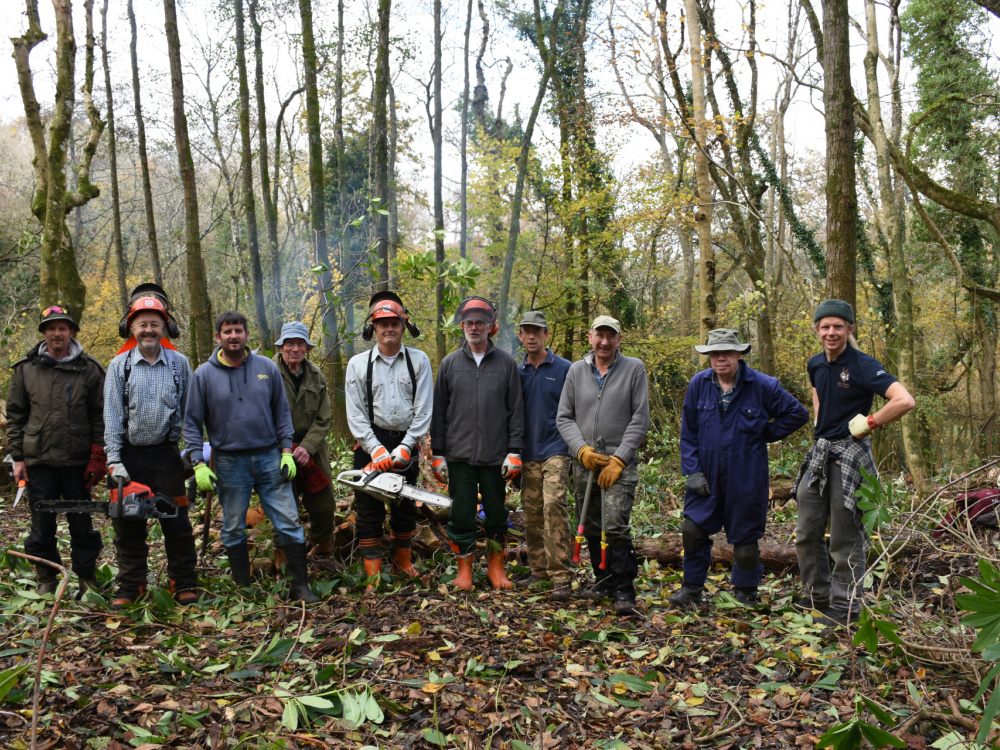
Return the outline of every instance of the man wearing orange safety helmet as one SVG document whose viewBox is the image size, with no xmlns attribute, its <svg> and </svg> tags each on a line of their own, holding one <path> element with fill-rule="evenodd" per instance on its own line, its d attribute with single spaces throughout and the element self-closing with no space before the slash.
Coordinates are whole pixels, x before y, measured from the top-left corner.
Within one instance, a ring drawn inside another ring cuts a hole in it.
<svg viewBox="0 0 1000 750">
<path fill-rule="evenodd" d="M 458 571 L 453 586 L 468 591 L 472 589 L 472 552 L 476 544 L 478 494 L 482 497 L 488 553 L 487 577 L 495 589 L 511 589 L 514 585 L 507 579 L 504 562 L 508 513 L 505 503 L 505 479 L 516 477 L 522 469 L 520 454 L 523 446 L 524 426 L 522 387 L 516 361 L 511 354 L 496 347 L 490 339 L 497 333 L 496 310 L 490 302 L 480 297 L 469 297 L 460 303 L 454 320 L 461 325 L 466 341 L 460 349 L 448 355 L 440 364 L 434 395 L 434 410 L 431 430 L 434 473 L 440 481 L 449 483 L 449 493 L 453 501 L 447 530 L 457 559 Z"/>
<path fill-rule="evenodd" d="M 410 484 L 416 484 L 419 474 L 419 442 L 430 426 L 432 402 L 432 371 L 428 356 L 420 350 L 402 346 L 404 327 L 415 338 L 420 330 L 410 321 L 408 312 L 396 293 L 378 292 L 370 298 L 370 309 L 363 331 L 364 340 L 376 339 L 376 347 L 353 357 L 348 364 L 345 384 L 348 426 L 357 442 L 354 451 L 354 468 L 369 471 L 388 471 L 401 473 Z M 382 533 L 386 511 L 384 502 L 363 492 L 355 491 L 356 532 L 366 573 L 371 580 L 367 590 L 372 591 L 382 568 Z M 393 572 L 412 577 L 419 575 L 411 562 L 411 544 L 416 525 L 417 511 L 412 499 L 403 499 L 392 505 L 390 516 L 393 550 Z"/>
<path fill-rule="evenodd" d="M 130 338 L 124 349 L 109 364 L 104 390 L 104 432 L 109 472 L 112 481 L 135 481 L 173 498 L 180 508 L 177 517 L 159 519 L 166 552 L 170 591 L 178 602 L 185 605 L 197 603 L 195 564 L 196 554 L 184 481 L 184 470 L 178 446 L 182 430 L 184 408 L 191 371 L 187 358 L 167 343 L 166 332 L 170 321 L 166 305 L 158 294 L 133 298 L 125 321 Z M 146 592 L 148 571 L 147 523 L 145 519 L 112 519 L 118 570 L 117 579 L 118 591 L 111 608 L 119 609 L 131 605 Z"/>
</svg>

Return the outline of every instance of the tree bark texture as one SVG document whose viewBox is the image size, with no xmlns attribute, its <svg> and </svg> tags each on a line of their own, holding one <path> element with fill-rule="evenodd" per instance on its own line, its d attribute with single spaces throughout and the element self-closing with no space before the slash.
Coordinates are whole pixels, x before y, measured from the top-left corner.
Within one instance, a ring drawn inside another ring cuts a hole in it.
<svg viewBox="0 0 1000 750">
<path fill-rule="evenodd" d="M 389 278 L 388 198 L 389 188 L 388 118 L 387 103 L 390 73 L 389 66 L 391 0 L 378 0 L 378 47 L 375 72 L 373 114 L 373 137 L 375 188 L 379 200 L 374 221 L 378 245 L 379 289 L 387 289 Z"/>
<path fill-rule="evenodd" d="M 697 200 L 695 223 L 699 239 L 699 340 L 704 343 L 710 330 L 716 329 L 715 262 L 711 236 L 712 206 L 712 192 L 709 180 L 708 157 L 706 152 L 707 136 L 704 64 L 701 29 L 696 0 L 685 0 L 685 9 L 691 55 L 693 104 L 692 115 L 696 144 L 694 153 Z"/>
<path fill-rule="evenodd" d="M 127 0 L 127 12 L 131 30 L 130 51 L 134 112 L 136 120 L 138 153 L 144 202 L 146 230 L 153 272 L 154 282 L 162 288 L 165 288 L 155 223 L 153 197 L 149 169 L 144 120 L 141 102 L 141 92 L 137 53 L 138 36 L 136 20 L 133 7 L 133 0 Z"/>
<path fill-rule="evenodd" d="M 443 182 L 443 132 L 442 109 L 442 82 L 443 74 L 442 59 L 441 0 L 434 0 L 434 54 L 433 79 L 433 113 L 431 127 L 434 151 L 433 188 L 433 195 L 435 259 L 438 278 L 435 291 L 436 333 L 437 356 L 439 363 L 446 356 L 444 328 L 446 323 L 444 306 L 445 294 L 444 266 L 445 262 L 444 233 Z"/>
<path fill-rule="evenodd" d="M 270 330 L 265 303 L 263 273 L 260 256 L 253 177 L 252 150 L 250 131 L 250 99 L 246 55 L 245 15 L 243 0 L 233 0 L 235 17 L 237 73 L 239 92 L 239 124 L 241 148 L 241 173 L 242 199 L 247 241 L 250 257 L 253 298 L 258 328 L 262 347 L 267 351 L 278 337 Z"/>
<path fill-rule="evenodd" d="M 824 101 L 826 138 L 827 274 L 827 296 L 847 302 L 856 308 L 857 201 L 854 146 L 853 92 L 850 75 L 849 13 L 847 0 L 825 0 L 823 4 L 823 43 Z"/>
<path fill-rule="evenodd" d="M 101 13 L 102 19 L 102 28 L 101 43 L 107 107 L 107 124 L 112 202 L 112 214 L 113 244 L 115 253 L 120 301 L 124 312 L 128 304 L 127 273 L 127 265 L 123 247 L 117 160 L 117 151 L 113 93 L 107 44 L 107 15 L 109 0 L 104 0 Z"/>
<path fill-rule="evenodd" d="M 470 80 L 470 67 L 469 63 L 470 49 L 470 39 L 473 11 L 473 0 L 468 0 L 467 19 L 464 36 L 463 60 L 464 66 L 464 81 L 462 99 L 460 140 L 461 164 L 460 187 L 460 229 L 459 252 L 460 258 L 466 259 L 468 234 L 468 194 L 468 131 Z"/>
<path fill-rule="evenodd" d="M 184 194 L 186 251 L 190 316 L 191 349 L 190 354 L 193 361 L 199 363 L 206 361 L 212 352 L 214 340 L 214 331 L 208 294 L 205 268 L 201 248 L 200 225 L 196 178 L 185 111 L 181 51 L 175 0 L 163 0 L 170 69 L 175 137 L 180 175 Z"/>
</svg>

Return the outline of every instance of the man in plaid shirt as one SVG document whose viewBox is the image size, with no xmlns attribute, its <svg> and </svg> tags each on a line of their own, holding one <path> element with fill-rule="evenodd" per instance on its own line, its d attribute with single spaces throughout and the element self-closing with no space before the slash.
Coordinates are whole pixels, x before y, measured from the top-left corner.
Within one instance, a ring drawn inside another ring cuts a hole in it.
<svg viewBox="0 0 1000 750">
<path fill-rule="evenodd" d="M 136 345 L 118 354 L 109 365 L 105 382 L 104 413 L 106 452 L 112 482 L 136 481 L 173 498 L 179 507 L 178 517 L 158 519 L 163 535 L 171 593 L 180 604 L 197 604 L 195 565 L 196 554 L 184 482 L 184 469 L 177 445 L 182 431 L 183 412 L 191 370 L 188 360 L 164 338 L 167 319 L 166 307 L 157 297 L 149 296 L 134 300 L 126 318 Z M 145 593 L 148 573 L 147 521 L 140 519 L 112 519 L 118 568 L 118 591 L 111 607 L 118 609 L 131 605 Z"/>
</svg>

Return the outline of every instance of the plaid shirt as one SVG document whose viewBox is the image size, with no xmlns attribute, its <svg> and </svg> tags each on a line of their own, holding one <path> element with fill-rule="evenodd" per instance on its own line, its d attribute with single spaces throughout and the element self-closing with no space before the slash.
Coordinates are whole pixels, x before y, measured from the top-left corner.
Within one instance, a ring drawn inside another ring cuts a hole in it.
<svg viewBox="0 0 1000 750">
<path fill-rule="evenodd" d="M 806 479 L 806 486 L 818 485 L 818 492 L 823 493 L 827 480 L 827 469 L 831 456 L 839 461 L 842 475 L 843 502 L 845 507 L 853 511 L 857 506 L 856 492 L 863 481 L 860 469 L 864 468 L 871 476 L 877 476 L 877 469 L 872 452 L 870 439 L 866 437 L 860 440 L 851 437 L 833 441 L 820 437 L 806 455 L 793 486 L 793 495 L 798 492 L 800 482 Z"/>
<path fill-rule="evenodd" d="M 115 357 L 108 367 L 104 392 L 105 450 L 109 464 L 121 462 L 121 448 L 125 441 L 136 446 L 156 445 L 167 440 L 175 444 L 181 437 L 184 405 L 191 373 L 189 362 L 180 352 L 173 351 L 168 355 L 162 346 L 153 365 L 146 361 L 137 347 Z M 129 380 L 129 405 L 128 436 L 124 435 L 124 407 L 123 403 L 125 362 L 130 356 L 132 365 Z M 173 368 L 167 357 L 173 355 Z M 173 376 L 176 368 L 177 382 Z"/>
</svg>

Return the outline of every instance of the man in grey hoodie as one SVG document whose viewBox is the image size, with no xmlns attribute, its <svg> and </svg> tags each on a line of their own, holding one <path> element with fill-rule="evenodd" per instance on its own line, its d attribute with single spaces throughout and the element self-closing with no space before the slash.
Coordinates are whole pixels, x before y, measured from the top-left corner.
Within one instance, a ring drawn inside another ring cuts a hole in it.
<svg viewBox="0 0 1000 750">
<path fill-rule="evenodd" d="M 622 339 L 620 322 L 606 314 L 594 319 L 588 338 L 593 350 L 570 367 L 561 396 L 557 416 L 557 426 L 575 459 L 573 471 L 575 500 L 579 518 L 590 472 L 594 472 L 602 497 L 596 497 L 597 487 L 593 488 L 587 515 L 583 522 L 596 583 L 589 594 L 590 598 L 614 597 L 616 614 L 623 617 L 636 612 L 634 580 L 638 573 L 637 557 L 631 537 L 630 517 L 638 479 L 637 452 L 650 426 L 647 376 L 642 360 L 623 355 L 619 350 Z M 606 454 L 594 450 L 599 437 L 604 439 Z M 606 565 L 603 570 L 599 564 L 606 555 Z"/>
<path fill-rule="evenodd" d="M 198 488 L 203 491 L 213 491 L 218 480 L 218 496 L 224 518 L 222 541 L 226 548 L 233 580 L 240 586 L 250 586 L 250 566 L 246 529 L 246 516 L 252 491 L 256 489 L 262 508 L 281 538 L 291 582 L 291 598 L 309 603 L 320 601 L 309 589 L 305 541 L 290 483 L 297 471 L 293 455 L 293 426 L 281 374 L 274 362 L 249 350 L 247 318 L 239 312 L 225 311 L 216 318 L 216 340 L 219 345 L 208 360 L 197 368 L 190 381 L 185 411 L 183 433 L 195 471 Z M 207 432 L 215 460 L 215 473 L 205 462 L 201 447 L 203 426 Z"/>
</svg>

